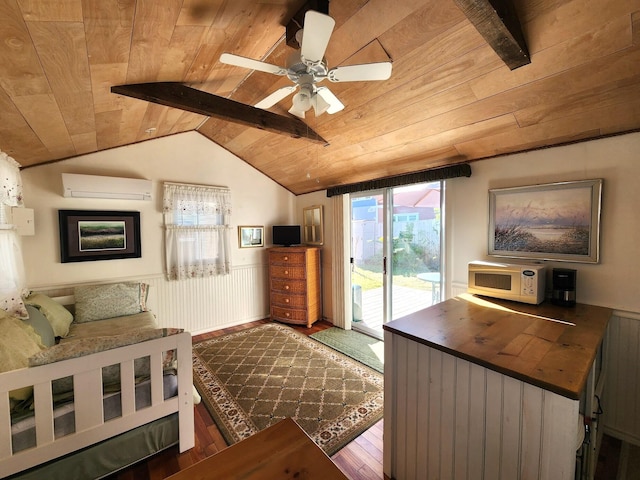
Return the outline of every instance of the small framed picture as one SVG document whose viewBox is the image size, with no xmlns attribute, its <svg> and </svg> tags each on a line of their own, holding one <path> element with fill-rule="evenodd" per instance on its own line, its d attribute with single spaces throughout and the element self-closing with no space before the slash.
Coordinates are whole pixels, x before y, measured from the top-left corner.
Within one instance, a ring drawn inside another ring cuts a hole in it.
<svg viewBox="0 0 640 480">
<path fill-rule="evenodd" d="M 264 226 L 238 226 L 238 234 L 239 246 L 240 248 L 259 247 L 264 247 Z"/>
<path fill-rule="evenodd" d="M 103 211 L 81 210 L 59 210 L 60 249 L 62 263 L 104 260 L 132 258 L 141 258 L 140 222 L 140 212 L 134 211 Z"/>
</svg>

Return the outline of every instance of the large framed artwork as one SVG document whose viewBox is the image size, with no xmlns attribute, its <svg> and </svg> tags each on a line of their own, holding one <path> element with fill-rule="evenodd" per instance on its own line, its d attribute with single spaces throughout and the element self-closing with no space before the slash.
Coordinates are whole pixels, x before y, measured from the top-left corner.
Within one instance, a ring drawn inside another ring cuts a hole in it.
<svg viewBox="0 0 640 480">
<path fill-rule="evenodd" d="M 140 219 L 140 213 L 136 211 L 103 211 L 81 210 L 59 210 L 60 250 L 62 263 L 104 260 L 134 258 L 141 258 Z"/>
<path fill-rule="evenodd" d="M 600 217 L 603 179 L 553 183 L 518 187 L 494 189 L 489 190 L 489 255 L 526 259 L 592 263 L 599 263 Z"/>
</svg>

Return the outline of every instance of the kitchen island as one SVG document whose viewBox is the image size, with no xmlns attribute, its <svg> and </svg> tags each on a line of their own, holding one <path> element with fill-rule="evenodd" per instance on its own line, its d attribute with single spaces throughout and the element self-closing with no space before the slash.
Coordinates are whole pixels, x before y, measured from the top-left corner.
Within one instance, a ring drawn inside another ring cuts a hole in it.
<svg viewBox="0 0 640 480">
<path fill-rule="evenodd" d="M 443 478 L 450 479 L 574 479 L 577 451 L 585 428 L 579 412 L 586 411 L 591 418 L 592 395 L 584 395 L 587 385 L 594 386 L 596 373 L 594 363 L 612 312 L 607 308 L 580 304 L 569 308 L 548 304 L 532 305 L 496 300 L 464 294 L 385 325 L 385 396 L 384 473 L 395 480 Z"/>
</svg>

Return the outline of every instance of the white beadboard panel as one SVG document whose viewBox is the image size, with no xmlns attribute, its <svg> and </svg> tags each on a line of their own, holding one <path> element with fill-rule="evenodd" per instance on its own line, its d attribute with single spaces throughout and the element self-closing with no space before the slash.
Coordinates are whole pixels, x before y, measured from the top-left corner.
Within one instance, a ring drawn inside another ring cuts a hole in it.
<svg viewBox="0 0 640 480">
<path fill-rule="evenodd" d="M 468 285 L 466 283 L 462 283 L 452 282 L 451 287 L 451 291 L 452 297 L 454 297 L 467 292 Z"/>
<path fill-rule="evenodd" d="M 399 480 L 434 478 L 464 480 L 524 480 L 533 479 L 566 480 L 573 479 L 575 467 L 575 449 L 579 403 L 400 336 L 385 332 L 385 378 L 384 471 L 389 477 Z"/>
<path fill-rule="evenodd" d="M 605 362 L 606 382 L 604 388 L 602 407 L 604 412 L 603 417 L 604 431 L 615 437 L 635 444 L 640 445 L 640 397 L 640 313 L 615 311 L 609 323 L 607 354 L 607 358 Z"/>
<path fill-rule="evenodd" d="M 82 283 L 88 284 L 113 283 L 123 281 L 143 281 L 150 285 L 148 308 L 155 314 L 159 327 L 171 327 L 182 328 L 193 335 L 269 317 L 268 278 L 268 264 L 256 264 L 234 267 L 228 275 L 173 281 L 167 281 L 163 275 L 156 275 L 137 277 L 130 277 Z M 73 295 L 73 287 L 81 284 L 38 287 L 37 291 L 53 296 Z"/>
<path fill-rule="evenodd" d="M 229 275 L 202 278 L 183 281 L 167 281 L 162 278 L 153 279 L 149 282 L 153 289 L 156 315 L 160 326 L 179 326 L 195 334 L 269 317 L 267 265 L 249 265 L 232 269 Z"/>
<path fill-rule="evenodd" d="M 522 454 L 520 464 L 523 479 L 535 479 L 541 462 L 542 442 L 542 422 L 540 421 L 543 417 L 543 390 L 530 384 L 523 384 L 522 431 Z"/>
</svg>

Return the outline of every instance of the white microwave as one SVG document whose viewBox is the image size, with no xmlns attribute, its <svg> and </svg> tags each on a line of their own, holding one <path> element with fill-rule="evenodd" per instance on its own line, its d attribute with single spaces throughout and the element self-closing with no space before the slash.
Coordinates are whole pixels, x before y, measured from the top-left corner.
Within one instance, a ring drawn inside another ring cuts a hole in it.
<svg viewBox="0 0 640 480">
<path fill-rule="evenodd" d="M 544 300 L 545 290 L 545 267 L 540 265 L 532 265 L 497 263 L 481 261 L 473 261 L 468 264 L 468 293 L 532 304 L 539 304 Z"/>
</svg>

